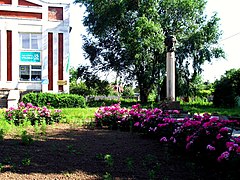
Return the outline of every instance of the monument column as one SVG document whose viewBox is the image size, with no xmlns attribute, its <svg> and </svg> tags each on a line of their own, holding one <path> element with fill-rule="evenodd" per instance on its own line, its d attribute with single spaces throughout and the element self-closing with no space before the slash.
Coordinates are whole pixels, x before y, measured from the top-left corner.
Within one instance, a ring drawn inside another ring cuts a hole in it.
<svg viewBox="0 0 240 180">
<path fill-rule="evenodd" d="M 166 65 L 167 78 L 166 83 L 166 95 L 168 100 L 175 101 L 175 51 L 174 53 L 175 49 L 176 38 L 173 36 L 167 36 L 165 40 L 165 44 L 167 47 Z"/>
</svg>

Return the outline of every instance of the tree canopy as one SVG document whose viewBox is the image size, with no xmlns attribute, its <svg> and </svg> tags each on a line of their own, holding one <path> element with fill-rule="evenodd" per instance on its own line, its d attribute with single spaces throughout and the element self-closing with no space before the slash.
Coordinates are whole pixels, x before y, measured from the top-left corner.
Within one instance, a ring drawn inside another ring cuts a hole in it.
<svg viewBox="0 0 240 180">
<path fill-rule="evenodd" d="M 206 61 L 210 62 L 213 57 L 220 57 L 224 56 L 223 50 L 217 46 L 218 41 L 221 34 L 219 30 L 219 19 L 216 14 L 209 18 L 204 13 L 207 1 L 201 0 L 196 1 L 194 0 L 132 0 L 77 0 L 75 2 L 86 6 L 86 10 L 87 14 L 84 18 L 84 24 L 91 35 L 84 38 L 84 48 L 86 56 L 94 67 L 102 71 L 113 70 L 126 78 L 137 81 L 140 92 L 141 101 L 146 102 L 148 96 L 155 84 L 159 84 L 165 76 L 166 50 L 164 44 L 165 37 L 169 35 L 175 35 L 178 41 L 176 49 L 177 78 L 181 79 L 181 82 L 185 83 L 188 88 L 191 81 L 193 81 L 196 77 L 202 71 L 201 66 Z M 189 72 L 192 66 L 193 73 Z"/>
</svg>

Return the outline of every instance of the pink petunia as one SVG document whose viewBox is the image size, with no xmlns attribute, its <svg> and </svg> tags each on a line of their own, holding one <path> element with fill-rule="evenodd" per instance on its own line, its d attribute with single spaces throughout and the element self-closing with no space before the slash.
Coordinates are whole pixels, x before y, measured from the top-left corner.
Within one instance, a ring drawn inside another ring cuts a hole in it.
<svg viewBox="0 0 240 180">
<path fill-rule="evenodd" d="M 219 132 L 216 137 L 216 139 L 221 139 L 223 137 Z"/>
<path fill-rule="evenodd" d="M 187 136 L 186 141 L 189 142 L 192 138 L 192 136 Z"/>
<path fill-rule="evenodd" d="M 181 112 L 178 110 L 173 110 L 174 115 L 175 114 L 179 114 Z"/>
<path fill-rule="evenodd" d="M 215 151 L 216 149 L 216 148 L 212 146 L 209 144 L 208 146 L 207 144 L 207 149 L 211 151 Z"/>
<path fill-rule="evenodd" d="M 141 124 L 138 122 L 137 122 L 133 124 L 135 125 L 133 126 L 137 127 Z"/>
<path fill-rule="evenodd" d="M 193 144 L 193 141 L 189 141 L 191 142 L 187 143 L 186 148 L 186 150 L 189 150 L 191 145 Z"/>
<path fill-rule="evenodd" d="M 176 143 L 176 139 L 173 137 L 171 137 L 170 140 L 174 142 L 172 143 Z"/>
<path fill-rule="evenodd" d="M 157 125 L 159 128 L 167 126 L 169 124 L 166 123 L 162 124 L 160 123 Z"/>
<path fill-rule="evenodd" d="M 167 142 L 167 138 L 166 137 L 162 137 L 160 140 L 160 142 Z"/>
<path fill-rule="evenodd" d="M 206 135 L 210 135 L 211 133 L 210 132 L 206 130 Z"/>
<path fill-rule="evenodd" d="M 240 147 L 239 145 L 236 151 L 238 153 L 240 153 Z"/>
<path fill-rule="evenodd" d="M 228 133 L 229 131 L 230 130 L 226 127 L 222 127 L 219 131 L 221 133 Z"/>
<path fill-rule="evenodd" d="M 19 105 L 21 107 L 25 107 L 25 104 L 22 102 L 20 102 Z"/>
<path fill-rule="evenodd" d="M 217 159 L 219 162 L 220 162 L 225 159 L 226 160 L 228 160 L 229 156 L 230 155 L 228 151 L 223 152 Z"/>
</svg>

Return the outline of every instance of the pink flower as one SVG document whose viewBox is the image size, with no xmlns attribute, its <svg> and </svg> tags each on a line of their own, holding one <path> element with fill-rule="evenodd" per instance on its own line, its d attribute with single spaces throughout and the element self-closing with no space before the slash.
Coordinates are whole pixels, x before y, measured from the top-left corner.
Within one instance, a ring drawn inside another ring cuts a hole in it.
<svg viewBox="0 0 240 180">
<path fill-rule="evenodd" d="M 95 116 L 98 118 L 102 118 L 102 115 L 99 113 L 95 113 Z"/>
<path fill-rule="evenodd" d="M 25 104 L 22 102 L 20 102 L 19 105 L 21 107 L 25 107 Z"/>
<path fill-rule="evenodd" d="M 224 152 L 219 156 L 217 160 L 218 160 L 220 163 L 223 159 L 228 160 L 229 156 L 229 152 L 227 151 Z"/>
<path fill-rule="evenodd" d="M 206 127 L 211 126 L 211 123 L 209 122 L 205 122 L 203 125 L 204 128 L 208 128 Z"/>
<path fill-rule="evenodd" d="M 240 147 L 239 145 L 236 151 L 238 153 L 240 153 Z"/>
<path fill-rule="evenodd" d="M 218 135 L 217 133 L 216 139 L 221 139 L 223 136 L 219 133 Z"/>
<path fill-rule="evenodd" d="M 234 144 L 234 142 L 226 142 L 226 147 L 229 148 L 233 146 Z"/>
<path fill-rule="evenodd" d="M 178 110 L 173 110 L 173 113 L 178 114 L 181 112 Z"/>
<path fill-rule="evenodd" d="M 140 104 L 135 104 L 137 105 L 133 105 L 132 108 L 133 109 L 138 109 L 140 106 Z"/>
<path fill-rule="evenodd" d="M 192 136 L 187 136 L 186 141 L 189 142 L 192 138 Z"/>
<path fill-rule="evenodd" d="M 141 123 L 138 122 L 134 123 L 134 126 L 138 127 L 140 124 Z"/>
<path fill-rule="evenodd" d="M 210 135 L 210 132 L 206 130 L 206 135 Z"/>
<path fill-rule="evenodd" d="M 226 127 L 222 127 L 219 131 L 221 133 L 228 133 L 229 131 L 230 130 Z"/>
<path fill-rule="evenodd" d="M 208 146 L 207 144 L 207 149 L 211 151 L 215 151 L 216 150 L 215 147 L 214 147 L 209 144 Z"/>
<path fill-rule="evenodd" d="M 186 150 L 189 150 L 191 145 L 192 143 L 193 145 L 193 141 L 189 141 L 191 142 L 187 143 L 186 148 Z"/>
<path fill-rule="evenodd" d="M 164 127 L 169 124 L 165 123 L 163 124 L 159 124 L 157 125 L 159 128 Z"/>
<path fill-rule="evenodd" d="M 176 139 L 173 137 L 171 137 L 170 140 L 174 142 L 172 143 L 176 143 Z"/>
<path fill-rule="evenodd" d="M 167 142 L 167 138 L 166 137 L 162 137 L 160 140 L 160 142 Z"/>
<path fill-rule="evenodd" d="M 31 104 L 31 103 L 27 103 L 27 107 L 29 107 L 30 108 L 34 106 Z"/>
<path fill-rule="evenodd" d="M 237 151 L 237 150 L 239 146 L 239 145 L 233 142 L 226 142 L 226 147 L 227 147 L 229 151 Z"/>
<path fill-rule="evenodd" d="M 236 143 L 240 144 L 240 135 L 239 137 L 233 138 Z"/>
</svg>

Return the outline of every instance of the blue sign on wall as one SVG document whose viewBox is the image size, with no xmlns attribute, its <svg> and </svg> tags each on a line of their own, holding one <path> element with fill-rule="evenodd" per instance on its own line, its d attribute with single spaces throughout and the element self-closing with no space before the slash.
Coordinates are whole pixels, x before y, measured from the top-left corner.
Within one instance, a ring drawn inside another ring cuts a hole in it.
<svg viewBox="0 0 240 180">
<path fill-rule="evenodd" d="M 20 52 L 20 61 L 23 62 L 40 62 L 40 52 L 36 52 L 22 51 L 24 52 Z"/>
<path fill-rule="evenodd" d="M 42 79 L 41 82 L 41 84 L 49 84 L 49 80 L 47 79 Z"/>
</svg>

